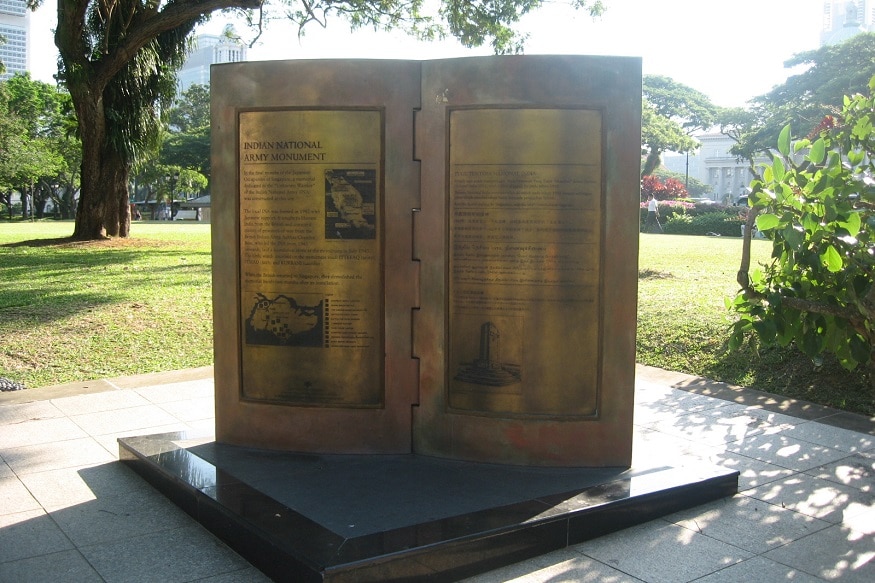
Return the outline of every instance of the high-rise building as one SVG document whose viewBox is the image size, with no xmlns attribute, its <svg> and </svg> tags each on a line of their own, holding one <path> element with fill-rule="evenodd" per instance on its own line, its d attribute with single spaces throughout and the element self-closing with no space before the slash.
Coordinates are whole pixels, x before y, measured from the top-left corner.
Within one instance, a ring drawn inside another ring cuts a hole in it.
<svg viewBox="0 0 875 583">
<path fill-rule="evenodd" d="M 839 44 L 860 33 L 875 31 L 875 0 L 828 0 L 824 2 L 823 21 L 821 36 L 821 46 Z"/>
<path fill-rule="evenodd" d="M 180 94 L 194 84 L 209 85 L 210 81 L 210 68 L 211 64 L 245 61 L 247 48 L 242 42 L 223 35 L 198 35 L 194 42 L 194 48 L 187 58 L 185 63 L 178 73 L 177 90 Z"/>
<path fill-rule="evenodd" d="M 29 24 L 30 14 L 25 0 L 0 0 L 0 34 L 5 40 L 0 46 L 0 60 L 5 66 L 5 72 L 0 76 L 0 80 L 4 80 L 19 72 L 25 72 L 29 70 Z"/>
</svg>

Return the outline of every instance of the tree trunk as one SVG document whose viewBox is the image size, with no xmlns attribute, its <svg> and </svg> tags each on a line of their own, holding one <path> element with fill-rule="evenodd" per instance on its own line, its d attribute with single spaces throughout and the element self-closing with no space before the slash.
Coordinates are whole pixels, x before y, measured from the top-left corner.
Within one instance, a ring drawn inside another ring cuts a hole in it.
<svg viewBox="0 0 875 583">
<path fill-rule="evenodd" d="M 90 151 L 83 144 L 82 182 L 73 238 L 79 240 L 91 240 L 109 237 L 127 237 L 130 233 L 130 220 L 129 197 L 127 189 L 127 181 L 129 174 L 129 167 L 116 152 L 109 151 L 105 148 L 98 152 Z M 95 159 L 100 160 L 95 165 Z M 100 196 L 101 192 L 107 195 Z"/>
<path fill-rule="evenodd" d="M 129 164 L 125 162 L 123 156 L 109 145 L 106 138 L 106 121 L 102 98 L 98 92 L 85 87 L 70 87 L 71 95 L 76 89 L 79 97 L 75 100 L 78 120 L 89 120 L 87 124 L 79 123 L 82 143 L 81 184 L 73 237 L 78 240 L 92 240 L 110 237 L 127 237 L 130 233 L 130 219 L 129 198 L 127 186 L 130 170 Z"/>
<path fill-rule="evenodd" d="M 661 162 L 661 152 L 658 150 L 651 150 L 648 154 L 642 169 L 641 176 L 642 178 L 653 173 L 659 166 Z"/>
</svg>

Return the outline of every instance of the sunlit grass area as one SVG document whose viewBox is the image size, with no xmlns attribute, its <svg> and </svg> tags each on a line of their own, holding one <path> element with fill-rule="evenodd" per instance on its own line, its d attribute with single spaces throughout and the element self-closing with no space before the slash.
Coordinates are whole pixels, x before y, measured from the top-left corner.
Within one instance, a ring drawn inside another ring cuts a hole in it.
<svg viewBox="0 0 875 583">
<path fill-rule="evenodd" d="M 725 307 L 724 298 L 734 297 L 739 288 L 736 279 L 741 257 L 742 241 L 740 237 L 702 237 L 643 234 L 640 240 L 637 345 L 637 360 L 641 363 L 758 389 L 790 397 L 871 415 L 875 413 L 872 394 L 862 371 L 850 372 L 843 370 L 834 359 L 826 358 L 822 367 L 815 367 L 807 357 L 793 348 L 758 349 L 755 342 L 734 351 L 728 350 L 727 342 L 732 315 Z M 765 240 L 753 240 L 751 269 L 770 261 L 771 243 Z"/>
<path fill-rule="evenodd" d="M 72 223 L 41 222 L 37 223 L 0 223 L 0 368 L 0 374 L 33 387 L 81 380 L 201 366 L 212 364 L 211 256 L 209 224 L 134 224 L 132 238 L 98 242 L 76 243 L 56 239 L 72 234 Z"/>
<path fill-rule="evenodd" d="M 666 367 L 672 370 L 690 370 L 713 366 L 728 336 L 726 332 L 730 322 L 724 299 L 735 295 L 739 288 L 736 278 L 741 256 L 742 238 L 716 237 L 700 237 L 646 234 L 641 236 L 639 255 L 639 289 L 638 360 L 643 363 Z M 753 241 L 754 262 L 768 260 L 770 249 L 766 241 Z"/>
<path fill-rule="evenodd" d="M 202 366 L 212 364 L 211 254 L 209 225 L 192 223 L 134 223 L 131 238 L 78 244 L 64 239 L 72 233 L 73 223 L 43 222 L 0 222 L 0 375 L 33 387 L 76 381 Z M 702 376 L 871 415 L 875 414 L 870 391 L 861 373 L 848 373 L 829 360 L 819 369 L 793 349 L 757 351 L 753 345 L 729 352 L 726 343 L 731 315 L 726 310 L 723 299 L 734 296 L 738 288 L 735 280 L 741 253 L 741 238 L 644 235 L 640 238 L 637 360 L 644 364 Z M 753 241 L 754 263 L 768 261 L 770 246 L 767 241 Z"/>
</svg>

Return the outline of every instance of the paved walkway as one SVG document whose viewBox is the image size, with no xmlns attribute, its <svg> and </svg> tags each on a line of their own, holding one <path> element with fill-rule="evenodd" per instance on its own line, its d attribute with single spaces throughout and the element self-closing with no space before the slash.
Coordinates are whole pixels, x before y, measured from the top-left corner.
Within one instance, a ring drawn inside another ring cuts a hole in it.
<svg viewBox="0 0 875 583">
<path fill-rule="evenodd" d="M 797 402 L 776 401 L 772 396 L 647 367 L 637 367 L 634 461 L 662 457 L 668 465 L 717 464 L 740 471 L 739 495 L 472 578 L 471 583 L 587 581 L 634 582 L 875 581 L 875 420 Z M 240 583 L 268 581 L 263 575 L 117 461 L 116 437 L 189 429 L 209 431 L 213 426 L 212 368 L 205 368 L 0 394 L 0 582 L 183 582 Z"/>
</svg>

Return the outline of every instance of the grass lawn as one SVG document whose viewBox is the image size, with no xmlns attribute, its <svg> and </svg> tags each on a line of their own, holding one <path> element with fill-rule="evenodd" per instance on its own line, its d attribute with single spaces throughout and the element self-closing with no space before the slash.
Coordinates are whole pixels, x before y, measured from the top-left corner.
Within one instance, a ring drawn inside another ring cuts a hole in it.
<svg viewBox="0 0 875 583">
<path fill-rule="evenodd" d="M 34 388 L 67 382 L 210 365 L 212 361 L 211 262 L 209 225 L 186 223 L 136 223 L 130 239 L 75 244 L 62 239 L 72 233 L 72 223 L 42 222 L 0 222 L 0 370 L 0 374 Z M 829 360 L 817 370 L 806 357 L 792 350 L 756 350 L 750 346 L 730 353 L 725 346 L 729 321 L 723 298 L 735 295 L 741 240 L 737 238 L 642 235 L 639 261 L 638 362 L 702 376 L 870 415 L 875 414 L 871 392 L 862 373 L 848 373 Z M 754 260 L 767 261 L 770 250 L 768 241 L 754 241 Z"/>
<path fill-rule="evenodd" d="M 725 308 L 724 299 L 735 295 L 739 288 L 736 275 L 740 262 L 742 239 L 733 237 L 702 237 L 644 234 L 640 238 L 637 346 L 637 362 L 700 376 L 869 415 L 875 414 L 875 405 L 867 380 L 861 371 L 847 372 L 833 359 L 828 357 L 820 368 L 814 367 L 810 359 L 794 348 L 757 350 L 756 346 L 745 346 L 736 351 L 729 351 L 726 345 L 731 315 Z M 765 240 L 753 240 L 751 268 L 769 261 L 772 243 Z"/>
<path fill-rule="evenodd" d="M 55 239 L 71 235 L 73 223 L 0 223 L 0 360 L 0 375 L 36 387 L 75 381 L 201 366 L 212 364 L 211 253 L 209 224 L 134 224 L 134 238 L 84 243 L 59 242 Z"/>
</svg>

